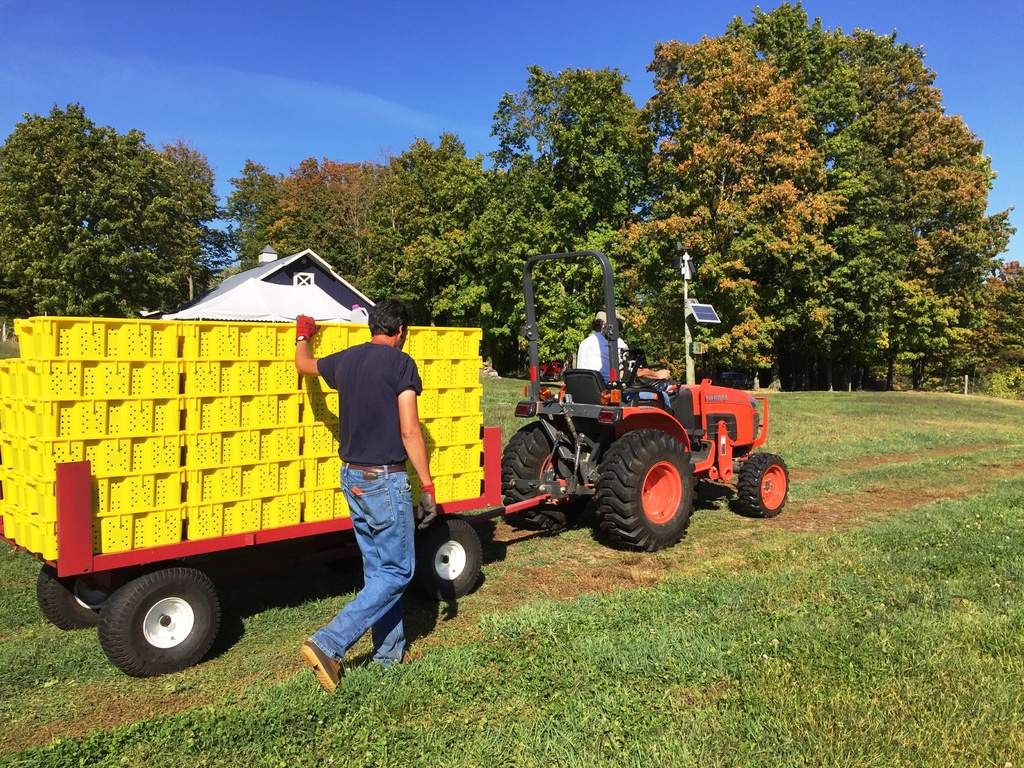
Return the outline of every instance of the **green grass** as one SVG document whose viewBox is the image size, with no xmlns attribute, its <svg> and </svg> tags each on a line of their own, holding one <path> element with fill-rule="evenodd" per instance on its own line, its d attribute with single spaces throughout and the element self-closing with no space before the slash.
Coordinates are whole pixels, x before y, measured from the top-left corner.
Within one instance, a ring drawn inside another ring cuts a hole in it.
<svg viewBox="0 0 1024 768">
<path fill-rule="evenodd" d="M 0 553 L 0 719 L 6 724 L 0 759 L 12 765 L 512 765 L 1006 765 L 1024 754 L 1024 609 L 1024 488 L 1023 407 L 1012 403 L 939 395 L 773 394 L 771 448 L 806 478 L 795 483 L 792 508 L 772 524 L 735 517 L 721 504 L 700 509 L 683 543 L 651 557 L 608 550 L 581 528 L 557 537 L 490 545 L 483 586 L 452 610 L 410 600 L 407 612 L 420 659 L 390 672 L 357 666 L 336 695 L 327 698 L 294 662 L 296 644 L 353 595 L 354 576 L 316 567 L 263 578 L 228 593 L 235 638 L 212 659 L 189 671 L 153 680 L 130 680 L 108 667 L 91 631 L 63 633 L 42 623 L 34 606 L 35 563 L 23 555 Z M 523 382 L 496 381 L 485 385 L 486 422 L 514 429 L 512 410 Z M 850 529 L 835 534 L 816 509 L 838 508 Z M 961 499 L 916 506 L 944 489 Z"/>
</svg>

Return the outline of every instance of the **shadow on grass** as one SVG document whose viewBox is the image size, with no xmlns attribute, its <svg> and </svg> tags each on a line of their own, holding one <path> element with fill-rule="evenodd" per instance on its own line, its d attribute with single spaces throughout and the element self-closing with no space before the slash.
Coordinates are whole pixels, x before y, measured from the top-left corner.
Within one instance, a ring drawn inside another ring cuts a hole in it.
<svg viewBox="0 0 1024 768">
<path fill-rule="evenodd" d="M 216 641 L 206 659 L 213 659 L 227 652 L 245 636 L 247 619 L 271 609 L 297 607 L 316 600 L 328 599 L 355 592 L 363 586 L 361 558 L 353 542 L 340 557 L 332 550 L 312 551 L 293 541 L 261 546 L 259 552 L 243 552 L 206 559 L 198 564 L 216 581 L 222 600 L 222 625 Z M 409 587 L 403 602 L 406 636 L 410 645 L 432 633 L 439 622 L 451 621 L 459 615 L 458 601 L 439 602 L 421 595 L 414 584 Z M 496 539 L 497 522 L 491 519 L 474 524 L 481 541 L 483 565 L 504 561 L 510 545 L 548 534 L 544 532 L 533 532 L 509 542 Z M 334 544 L 351 542 L 351 537 L 340 534 Z M 351 660 L 352 665 L 368 661 L 369 657 L 358 656 Z M 479 589 L 485 578 L 482 574 L 470 593 Z M 325 615 L 322 622 L 327 623 L 333 616 Z M 305 638 L 296 637 L 296 648 Z"/>
</svg>

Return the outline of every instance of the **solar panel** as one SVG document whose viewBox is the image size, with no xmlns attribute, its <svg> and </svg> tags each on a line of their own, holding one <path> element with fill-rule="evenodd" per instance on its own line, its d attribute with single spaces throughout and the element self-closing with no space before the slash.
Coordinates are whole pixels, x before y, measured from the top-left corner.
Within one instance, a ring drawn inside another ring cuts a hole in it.
<svg viewBox="0 0 1024 768">
<path fill-rule="evenodd" d="M 722 322 L 712 305 L 693 302 L 690 302 L 689 307 L 696 322 L 706 324 L 716 324 Z"/>
</svg>

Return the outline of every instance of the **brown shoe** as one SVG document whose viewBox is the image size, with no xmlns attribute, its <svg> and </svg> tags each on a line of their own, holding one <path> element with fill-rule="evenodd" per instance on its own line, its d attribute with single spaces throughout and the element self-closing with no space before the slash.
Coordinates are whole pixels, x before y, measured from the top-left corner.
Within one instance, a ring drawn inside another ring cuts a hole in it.
<svg viewBox="0 0 1024 768">
<path fill-rule="evenodd" d="M 340 664 L 325 653 L 311 640 L 307 640 L 302 644 L 299 654 L 302 663 L 312 669 L 318 682 L 325 691 L 332 692 L 336 689 L 340 676 Z"/>
</svg>

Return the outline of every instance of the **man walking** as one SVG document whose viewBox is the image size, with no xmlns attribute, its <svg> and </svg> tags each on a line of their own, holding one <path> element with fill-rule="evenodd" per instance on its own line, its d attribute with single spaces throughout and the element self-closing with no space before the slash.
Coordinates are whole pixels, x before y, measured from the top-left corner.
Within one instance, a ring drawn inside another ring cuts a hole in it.
<svg viewBox="0 0 1024 768">
<path fill-rule="evenodd" d="M 402 661 L 406 643 L 402 619 L 401 598 L 414 572 L 414 514 L 405 461 L 410 460 L 421 482 L 420 525 L 426 527 L 437 514 L 424 439 L 420 427 L 416 398 L 423 390 L 415 361 L 401 350 L 407 334 L 409 313 L 400 301 L 386 299 L 369 310 L 371 341 L 315 360 L 310 351 L 309 340 L 317 331 L 313 318 L 298 316 L 295 364 L 300 374 L 321 376 L 339 395 L 339 453 L 342 460 L 341 486 L 349 505 L 354 533 L 363 558 L 364 585 L 356 597 L 300 647 L 300 659 L 313 670 L 322 688 L 332 692 L 338 683 L 343 655 L 366 631 L 372 629 L 373 661 L 389 666 Z"/>
</svg>

